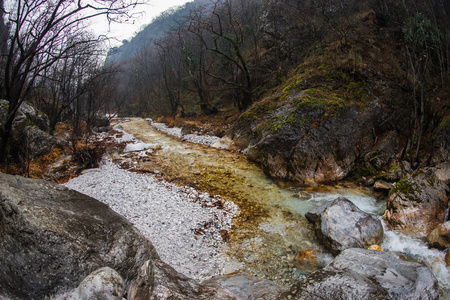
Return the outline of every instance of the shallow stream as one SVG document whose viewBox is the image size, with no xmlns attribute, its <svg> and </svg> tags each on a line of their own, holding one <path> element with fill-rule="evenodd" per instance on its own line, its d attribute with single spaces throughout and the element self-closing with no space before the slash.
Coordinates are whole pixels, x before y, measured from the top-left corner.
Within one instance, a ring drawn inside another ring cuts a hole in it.
<svg viewBox="0 0 450 300">
<path fill-rule="evenodd" d="M 309 274 L 306 270 L 297 269 L 293 263 L 295 255 L 302 250 L 320 250 L 323 254 L 323 249 L 316 239 L 311 226 L 304 217 L 305 212 L 327 201 L 333 200 L 339 196 L 345 196 L 362 210 L 381 216 L 385 208 L 384 201 L 377 201 L 372 195 L 371 191 L 348 183 L 342 183 L 335 186 L 322 186 L 311 188 L 302 188 L 283 183 L 277 183 L 267 177 L 257 165 L 247 160 L 245 156 L 233 152 L 185 142 L 165 134 L 151 126 L 145 119 L 131 119 L 120 124 L 125 130 L 144 142 L 160 145 L 149 158 L 134 163 L 139 165 L 138 169 L 164 175 L 165 179 L 194 187 L 212 194 L 217 194 L 237 204 L 241 210 L 240 215 L 235 219 L 233 229 L 223 236 L 228 241 L 222 250 L 229 260 L 225 272 L 241 269 L 260 277 L 272 280 L 283 288 L 288 288 L 299 279 Z M 442 299 L 449 299 L 450 283 L 450 273 L 444 262 L 444 253 L 436 250 L 430 250 L 423 241 L 406 237 L 392 231 L 385 230 L 385 237 L 381 247 L 386 251 L 396 251 L 408 258 L 425 262 L 430 267 L 440 283 Z M 325 264 L 332 259 L 331 255 L 324 254 L 322 258 Z"/>
</svg>

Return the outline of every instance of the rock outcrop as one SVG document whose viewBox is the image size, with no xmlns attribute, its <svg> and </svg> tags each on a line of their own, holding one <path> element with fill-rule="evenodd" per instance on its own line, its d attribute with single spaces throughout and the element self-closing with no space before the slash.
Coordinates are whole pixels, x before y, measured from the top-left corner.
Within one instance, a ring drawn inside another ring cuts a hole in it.
<svg viewBox="0 0 450 300">
<path fill-rule="evenodd" d="M 330 94 L 327 86 L 335 84 L 330 88 L 338 88 L 339 82 L 321 82 L 316 84 L 301 81 L 289 90 L 257 104 L 241 115 L 225 137 L 234 141 L 229 147 L 245 149 L 249 158 L 261 164 L 265 172 L 274 178 L 287 179 L 306 184 L 312 184 L 343 179 L 353 170 L 358 162 L 365 162 L 375 169 L 381 169 L 398 153 L 399 135 L 393 120 L 402 120 L 403 110 L 389 110 L 378 101 L 374 100 L 365 104 L 363 109 L 359 106 L 350 103 L 336 94 Z"/>
<path fill-rule="evenodd" d="M 428 267 L 419 263 L 403 261 L 385 252 L 363 249 L 352 248 L 343 251 L 326 267 L 313 273 L 304 280 L 299 282 L 291 291 L 282 295 L 281 299 L 326 299 L 330 300 L 377 299 L 439 299 L 438 282 Z"/>
<path fill-rule="evenodd" d="M 415 236 L 429 234 L 435 227 L 444 222 L 447 213 L 448 205 L 448 200 L 447 196 L 448 186 L 442 181 L 435 177 L 431 177 L 425 172 L 421 172 L 413 177 L 406 177 L 397 182 L 389 194 L 387 202 L 387 208 L 383 218 L 386 223 L 391 229 L 400 230 L 408 234 Z"/>
<path fill-rule="evenodd" d="M 92 272 L 102 267 L 109 267 L 115 270 L 128 282 L 135 278 L 140 267 L 147 260 L 159 258 L 151 243 L 147 240 L 123 217 L 115 213 L 106 205 L 92 198 L 61 186 L 40 180 L 34 180 L 0 173 L 0 256 L 1 260 L 0 277 L 0 295 L 13 299 L 42 299 L 52 294 L 62 293 L 77 287 L 84 278 Z"/>
<path fill-rule="evenodd" d="M 16 151 L 21 154 L 21 156 L 32 159 L 49 152 L 54 145 L 56 145 L 57 141 L 54 137 L 45 132 L 48 128 L 48 118 L 43 114 L 38 113 L 33 107 L 26 103 L 23 102 L 16 114 L 12 127 L 10 145 L 12 151 Z M 9 102 L 5 100 L 0 100 L 0 126 L 2 126 L 7 115 Z"/>
<path fill-rule="evenodd" d="M 327 202 L 320 206 L 309 211 L 305 216 L 310 222 L 314 224 L 315 231 L 319 239 L 328 251 L 335 255 L 339 254 L 339 252 L 349 248 L 367 248 L 375 244 L 380 244 L 383 238 L 383 228 L 380 220 L 373 215 L 362 211 L 350 201 L 342 196 L 332 201 Z"/>
</svg>

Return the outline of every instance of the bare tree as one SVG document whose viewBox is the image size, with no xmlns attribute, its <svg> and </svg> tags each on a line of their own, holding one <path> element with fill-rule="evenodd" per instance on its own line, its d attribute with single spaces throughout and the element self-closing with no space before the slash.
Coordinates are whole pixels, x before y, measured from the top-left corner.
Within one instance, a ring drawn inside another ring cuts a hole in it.
<svg viewBox="0 0 450 300">
<path fill-rule="evenodd" d="M 224 61 L 223 67 L 230 70 L 227 76 L 220 76 L 210 73 L 208 75 L 214 77 L 226 84 L 237 92 L 236 101 L 239 110 L 245 110 L 252 103 L 254 90 L 253 81 L 247 55 L 243 50 L 244 46 L 247 41 L 247 31 L 251 25 L 257 25 L 251 22 L 247 23 L 245 8 L 252 7 L 253 1 L 249 1 L 246 5 L 238 5 L 242 2 L 227 0 L 225 1 L 213 1 L 214 6 L 210 15 L 205 15 L 203 10 L 198 10 L 192 15 L 189 30 L 198 37 L 208 50 L 215 54 L 219 59 Z"/>
<path fill-rule="evenodd" d="M 59 60 L 50 67 L 43 71 L 40 77 L 36 79 L 31 98 L 36 107 L 45 113 L 49 119 L 50 134 L 54 132 L 56 124 L 60 121 L 63 114 L 67 112 L 75 101 L 87 92 L 87 86 L 88 78 L 93 71 L 97 67 L 99 50 L 96 41 L 80 44 L 69 51 L 67 57 Z M 76 37 L 85 40 L 89 40 L 83 37 Z"/>
<path fill-rule="evenodd" d="M 9 34 L 6 44 L 6 54 L 3 72 L 4 80 L 4 90 L 2 94 L 9 102 L 8 115 L 0 130 L 1 139 L 0 154 L 0 161 L 5 161 L 13 121 L 20 106 L 26 97 L 36 79 L 47 69 L 61 59 L 65 59 L 71 54 L 71 50 L 80 45 L 92 42 L 92 40 L 69 39 L 85 31 L 86 21 L 102 15 L 107 17 L 111 21 L 120 21 L 121 17 L 128 16 L 129 10 L 145 0 L 104 0 L 86 1 L 60 0 L 51 1 L 41 0 L 18 0 L 10 3 L 10 7 L 5 7 L 5 14 L 9 21 Z"/>
</svg>

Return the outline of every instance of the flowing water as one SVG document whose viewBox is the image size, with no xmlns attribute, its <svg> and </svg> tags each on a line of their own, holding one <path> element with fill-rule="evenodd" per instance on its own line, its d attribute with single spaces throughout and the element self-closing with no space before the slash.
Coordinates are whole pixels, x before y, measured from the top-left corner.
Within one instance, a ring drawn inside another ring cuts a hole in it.
<svg viewBox="0 0 450 300">
<path fill-rule="evenodd" d="M 295 255 L 302 250 L 317 250 L 324 254 L 323 249 L 316 239 L 312 227 L 303 216 L 307 211 L 325 202 L 344 195 L 362 210 L 381 216 L 385 208 L 384 201 L 377 201 L 372 195 L 370 190 L 344 183 L 334 186 L 322 186 L 310 188 L 302 188 L 283 183 L 277 183 L 267 177 L 257 165 L 247 160 L 245 156 L 228 151 L 184 142 L 160 132 L 143 119 L 132 119 L 121 124 L 125 131 L 129 132 L 145 143 L 157 144 L 161 146 L 160 150 L 154 152 L 150 159 L 138 162 L 140 170 L 156 171 L 168 180 L 192 186 L 212 194 L 217 194 L 239 205 L 241 212 L 234 222 L 233 228 L 226 236 L 227 242 L 223 252 L 229 257 L 228 271 L 242 269 L 259 277 L 272 280 L 281 287 L 287 288 L 308 274 L 307 270 L 297 269 L 293 263 Z M 407 237 L 392 231 L 385 230 L 385 237 L 382 246 L 384 250 L 400 252 L 407 258 L 425 262 L 432 270 L 440 282 L 442 299 L 449 299 L 450 281 L 450 271 L 445 266 L 443 252 L 429 249 L 423 241 Z M 323 265 L 332 259 L 331 255 L 323 254 L 321 259 Z"/>
</svg>

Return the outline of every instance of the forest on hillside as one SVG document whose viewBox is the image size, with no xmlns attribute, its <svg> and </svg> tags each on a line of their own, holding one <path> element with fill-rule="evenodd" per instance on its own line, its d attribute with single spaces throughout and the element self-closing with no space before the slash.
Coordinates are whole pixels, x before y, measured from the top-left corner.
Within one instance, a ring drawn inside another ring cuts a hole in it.
<svg viewBox="0 0 450 300">
<path fill-rule="evenodd" d="M 72 7 L 69 1 L 18 1 L 13 9 L 8 10 L 1 1 L 0 35 L 2 44 L 1 81 L 1 97 L 10 103 L 4 107 L 6 113 L 1 125 L 1 160 L 6 163 L 15 161 L 24 154 L 10 142 L 12 124 L 19 107 L 25 102 L 31 104 L 49 119 L 47 132 L 53 134 L 57 123 L 64 122 L 71 125 L 74 145 L 91 131 L 98 113 L 118 113 L 123 116 L 166 117 L 217 119 L 230 124 L 252 105 L 274 95 L 282 94 L 301 78 L 314 84 L 338 79 L 341 83 L 338 88 L 328 87 L 330 91 L 343 94 L 350 101 L 363 101 L 368 98 L 391 97 L 399 107 L 409 107 L 411 111 L 410 129 L 413 142 L 419 147 L 423 132 L 431 132 L 448 118 L 450 87 L 450 2 L 443 0 L 426 1 L 422 0 L 338 0 L 197 0 L 162 14 L 132 40 L 110 51 L 104 64 L 101 57 L 104 38 L 93 36 L 80 14 L 86 7 Z M 115 7 L 99 6 L 89 17 L 105 13 L 112 21 L 128 17 L 126 8 L 139 2 L 125 4 L 115 0 Z"/>
</svg>

